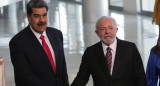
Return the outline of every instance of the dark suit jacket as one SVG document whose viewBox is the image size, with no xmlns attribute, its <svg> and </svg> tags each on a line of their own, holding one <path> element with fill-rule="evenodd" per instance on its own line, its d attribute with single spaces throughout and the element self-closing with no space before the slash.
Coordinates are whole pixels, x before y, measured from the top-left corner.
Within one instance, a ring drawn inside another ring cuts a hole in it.
<svg viewBox="0 0 160 86">
<path fill-rule="evenodd" d="M 56 75 L 55 75 L 51 65 L 47 56 L 42 46 L 36 37 L 31 30 L 29 26 L 28 26 L 12 38 L 9 44 L 10 48 L 11 61 L 12 61 L 14 69 L 15 76 L 15 80 L 16 86 L 69 86 L 65 60 L 63 46 L 63 40 L 62 33 L 58 30 L 54 28 L 48 27 L 47 26 L 46 33 L 54 50 L 56 62 Z"/>
<path fill-rule="evenodd" d="M 71 86 L 85 86 L 89 79 L 89 76 L 92 75 L 94 86 L 146 86 L 146 79 L 144 70 L 141 58 L 139 53 L 134 43 L 124 41 L 117 39 L 117 47 L 115 59 L 112 75 L 112 76 L 110 75 L 105 58 L 103 51 L 101 42 L 99 42 L 96 44 L 87 48 L 82 58 L 82 62 L 80 66 L 79 72 L 78 72 L 77 76 L 73 82 Z"/>
</svg>

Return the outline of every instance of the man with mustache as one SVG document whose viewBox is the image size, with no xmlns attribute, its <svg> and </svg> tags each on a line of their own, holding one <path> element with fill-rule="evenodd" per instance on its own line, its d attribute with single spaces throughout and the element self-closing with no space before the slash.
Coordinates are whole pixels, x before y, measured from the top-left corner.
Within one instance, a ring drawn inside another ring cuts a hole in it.
<svg viewBox="0 0 160 86">
<path fill-rule="evenodd" d="M 101 41 L 91 46 L 86 49 L 83 55 L 82 60 L 79 71 L 71 86 L 85 86 L 87 83 L 91 74 L 92 77 L 94 86 L 147 86 L 146 83 L 146 79 L 144 69 L 140 55 L 137 48 L 135 44 L 127 41 L 121 40 L 116 37 L 116 32 L 117 34 L 118 29 L 116 25 L 116 21 L 113 18 L 104 16 L 105 17 L 101 17 L 97 22 L 95 31 L 101 40 Z"/>
<path fill-rule="evenodd" d="M 15 82 L 16 86 L 69 86 L 67 71 L 65 58 L 64 54 L 63 43 L 63 39 L 61 31 L 54 28 L 48 27 L 47 26 L 47 17 L 48 7 L 46 3 L 42 0 L 30 0 L 26 7 L 27 9 L 27 16 L 29 24 L 28 26 L 13 37 L 9 43 L 10 49 L 11 60 L 13 64 L 15 77 Z"/>
</svg>

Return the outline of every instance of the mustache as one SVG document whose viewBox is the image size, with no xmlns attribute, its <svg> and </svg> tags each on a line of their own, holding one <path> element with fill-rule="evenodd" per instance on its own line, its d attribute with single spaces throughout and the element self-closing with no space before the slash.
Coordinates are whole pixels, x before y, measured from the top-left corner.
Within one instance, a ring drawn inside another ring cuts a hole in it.
<svg viewBox="0 0 160 86">
<path fill-rule="evenodd" d="M 110 35 L 105 35 L 104 38 L 107 37 L 113 37 Z"/>
<path fill-rule="evenodd" d="M 36 25 L 40 26 L 45 25 L 47 23 L 43 22 L 41 22 Z"/>
</svg>

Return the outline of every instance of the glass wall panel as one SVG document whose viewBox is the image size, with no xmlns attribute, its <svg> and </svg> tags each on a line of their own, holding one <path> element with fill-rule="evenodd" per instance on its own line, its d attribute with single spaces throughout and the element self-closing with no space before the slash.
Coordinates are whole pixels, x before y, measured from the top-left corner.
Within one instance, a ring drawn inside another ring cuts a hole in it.
<svg viewBox="0 0 160 86">
<path fill-rule="evenodd" d="M 142 6 L 142 11 L 146 11 L 153 12 L 155 0 L 142 0 L 142 4 L 141 2 Z"/>
<path fill-rule="evenodd" d="M 82 2 L 82 0 L 74 0 L 77 2 Z"/>
</svg>

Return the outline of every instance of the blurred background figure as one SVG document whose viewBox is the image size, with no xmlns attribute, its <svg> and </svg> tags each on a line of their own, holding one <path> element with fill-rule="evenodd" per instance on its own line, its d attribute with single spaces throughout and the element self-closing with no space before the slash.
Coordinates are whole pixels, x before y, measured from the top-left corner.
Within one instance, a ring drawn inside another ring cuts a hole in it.
<svg viewBox="0 0 160 86">
<path fill-rule="evenodd" d="M 147 66 L 146 74 L 147 80 L 147 85 L 150 86 L 159 86 L 158 84 L 159 78 L 158 78 L 160 74 L 159 70 L 160 72 L 160 0 L 156 0 L 155 3 L 153 15 L 152 25 L 154 23 L 159 26 L 159 33 L 157 43 L 151 50 Z"/>
<path fill-rule="evenodd" d="M 153 49 L 153 50 L 156 54 L 160 54 L 159 49 L 160 51 L 160 0 L 156 0 L 155 3 L 153 15 L 152 25 L 154 23 L 159 26 L 159 34 L 157 44 Z"/>
</svg>

